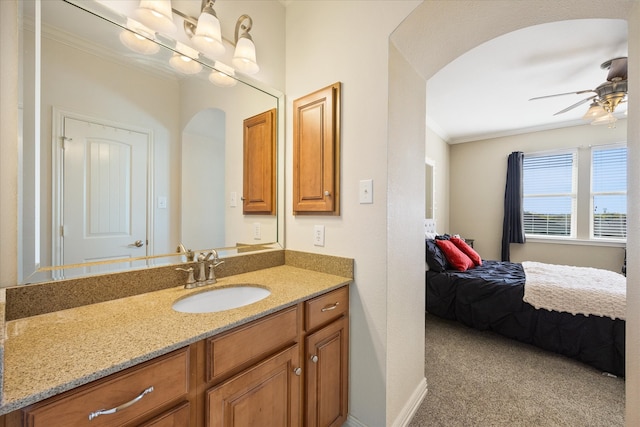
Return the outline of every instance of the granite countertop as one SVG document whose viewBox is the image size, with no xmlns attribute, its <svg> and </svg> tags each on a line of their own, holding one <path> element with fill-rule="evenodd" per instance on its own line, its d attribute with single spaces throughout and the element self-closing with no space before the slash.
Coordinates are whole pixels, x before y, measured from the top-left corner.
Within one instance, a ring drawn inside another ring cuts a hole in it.
<svg viewBox="0 0 640 427">
<path fill-rule="evenodd" d="M 216 284 L 188 290 L 182 286 L 6 322 L 6 334 L 4 344 L 4 391 L 0 409 L 0 415 L 12 411 L 143 362 L 305 300 L 350 283 L 352 279 L 291 266 L 284 265 L 222 278 Z M 272 292 L 267 298 L 247 306 L 215 313 L 192 314 L 173 311 L 172 305 L 176 300 L 191 294 L 236 284 L 250 284 L 264 287 Z"/>
</svg>

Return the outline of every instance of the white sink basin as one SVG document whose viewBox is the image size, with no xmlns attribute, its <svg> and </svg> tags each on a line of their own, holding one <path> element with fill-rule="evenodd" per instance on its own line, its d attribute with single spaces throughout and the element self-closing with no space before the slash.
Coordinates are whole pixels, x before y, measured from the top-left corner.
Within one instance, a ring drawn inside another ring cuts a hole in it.
<svg viewBox="0 0 640 427">
<path fill-rule="evenodd" d="M 261 287 L 251 286 L 236 286 L 232 287 L 215 289 L 191 295 L 185 298 L 177 300 L 172 307 L 175 311 L 189 313 L 209 313 L 223 311 L 248 305 L 261 300 L 270 295 L 270 291 Z"/>
</svg>

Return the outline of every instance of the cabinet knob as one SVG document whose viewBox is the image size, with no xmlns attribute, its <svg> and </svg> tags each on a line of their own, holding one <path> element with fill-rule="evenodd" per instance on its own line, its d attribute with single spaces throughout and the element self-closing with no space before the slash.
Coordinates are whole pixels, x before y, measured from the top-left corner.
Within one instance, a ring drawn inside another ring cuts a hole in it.
<svg viewBox="0 0 640 427">
<path fill-rule="evenodd" d="M 314 363 L 317 363 L 318 359 L 318 356 L 316 355 L 312 355 L 314 356 L 311 356 L 310 360 Z"/>
<path fill-rule="evenodd" d="M 327 190 L 325 190 L 324 193 L 325 196 L 331 196 L 331 192 Z"/>
<path fill-rule="evenodd" d="M 293 371 L 296 376 L 300 376 L 302 372 L 302 371 L 301 367 L 298 367 L 293 370 L 295 371 Z"/>
</svg>

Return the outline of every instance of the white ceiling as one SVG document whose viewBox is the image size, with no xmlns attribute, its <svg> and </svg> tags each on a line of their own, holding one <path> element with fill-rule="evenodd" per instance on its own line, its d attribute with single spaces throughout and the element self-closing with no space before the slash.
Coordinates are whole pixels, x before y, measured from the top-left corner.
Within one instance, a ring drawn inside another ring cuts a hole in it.
<svg viewBox="0 0 640 427">
<path fill-rule="evenodd" d="M 593 94 L 567 95 L 540 100 L 528 101 L 534 97 L 593 89 L 607 80 L 607 71 L 600 68 L 601 64 L 610 59 L 627 55 L 627 25 L 625 20 L 603 19 L 586 19 L 548 23 L 522 29 L 491 40 L 455 59 L 430 79 L 427 84 L 427 125 L 447 142 L 457 143 L 538 130 L 586 124 L 582 117 L 589 107 L 588 102 L 568 112 L 554 116 L 559 111 Z M 623 118 L 627 104 L 621 104 L 615 112 Z"/>
</svg>

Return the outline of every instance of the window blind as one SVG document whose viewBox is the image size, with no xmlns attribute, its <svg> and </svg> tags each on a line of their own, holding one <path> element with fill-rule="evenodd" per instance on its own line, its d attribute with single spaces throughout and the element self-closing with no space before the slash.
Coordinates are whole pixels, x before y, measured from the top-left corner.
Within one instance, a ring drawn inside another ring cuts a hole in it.
<svg viewBox="0 0 640 427">
<path fill-rule="evenodd" d="M 525 233 L 529 235 L 562 236 L 573 236 L 575 216 L 576 195 L 575 174 L 575 151 L 555 154 L 543 155 L 525 155 L 523 165 L 523 204 Z"/>
<path fill-rule="evenodd" d="M 626 239 L 627 220 L 626 216 L 627 210 L 627 148 L 617 147 L 593 148 L 591 166 L 592 174 L 591 191 L 592 207 L 592 237 L 599 238 Z"/>
</svg>

